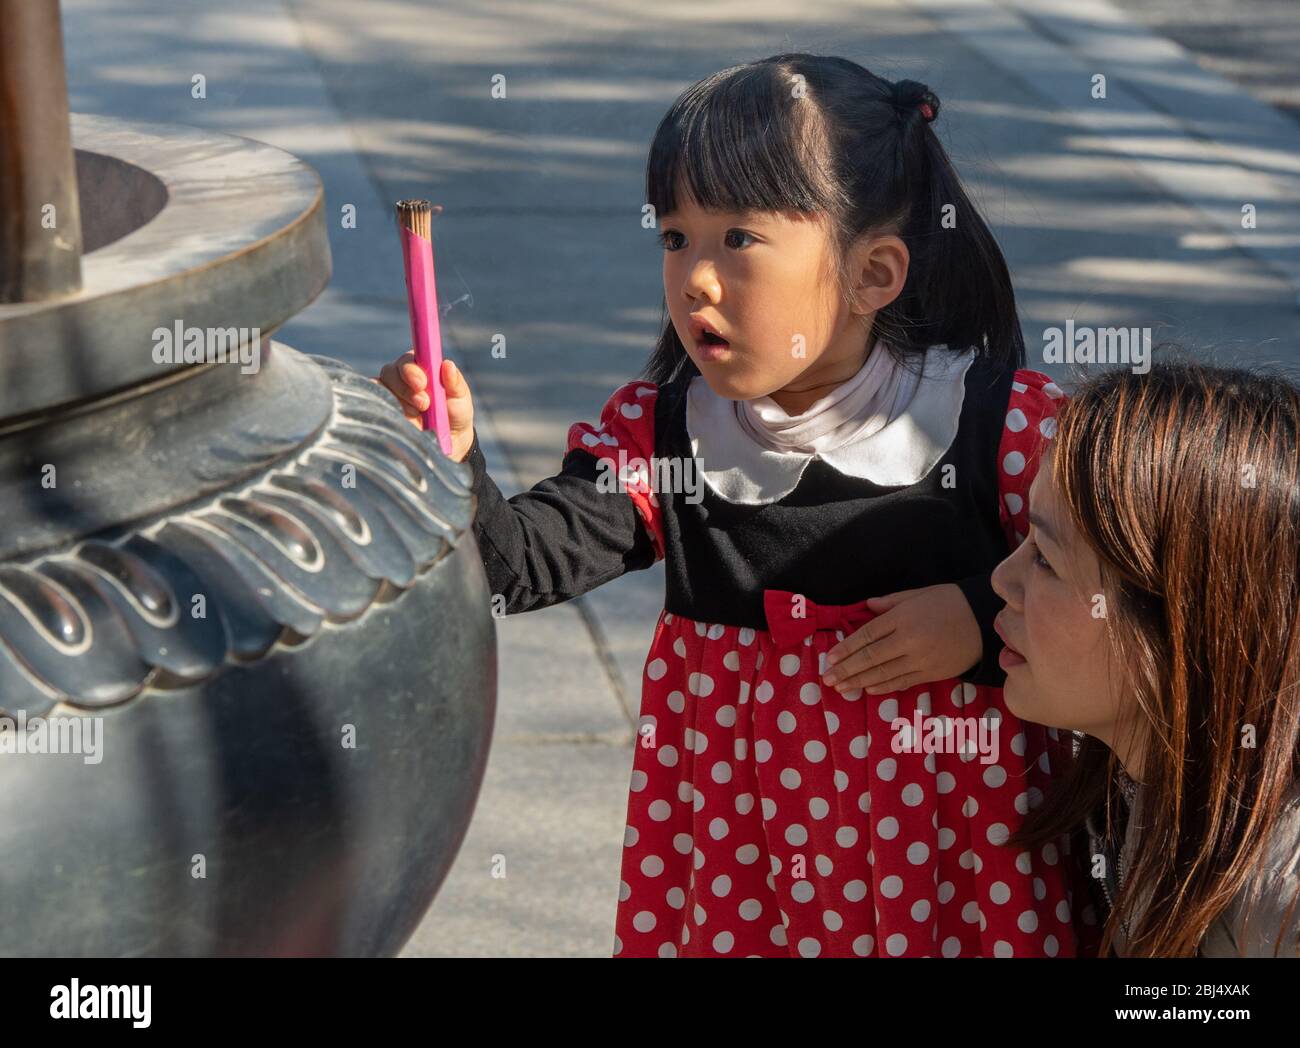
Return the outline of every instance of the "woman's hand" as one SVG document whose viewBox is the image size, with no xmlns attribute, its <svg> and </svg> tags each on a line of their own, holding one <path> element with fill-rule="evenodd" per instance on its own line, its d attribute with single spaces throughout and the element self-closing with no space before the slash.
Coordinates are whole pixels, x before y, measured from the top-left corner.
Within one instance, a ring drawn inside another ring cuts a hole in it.
<svg viewBox="0 0 1300 1048">
<path fill-rule="evenodd" d="M 970 669 L 981 659 L 983 646 L 980 627 L 964 594 L 956 584 L 943 584 L 903 591 L 868 600 L 868 607 L 878 616 L 829 650 L 823 682 L 842 691 L 863 687 L 868 694 L 886 694 L 903 690 L 917 684 L 954 678 Z"/>
<path fill-rule="evenodd" d="M 407 419 L 423 431 L 423 413 L 429 406 L 428 380 L 424 372 L 415 361 L 413 352 L 407 352 L 396 360 L 383 366 L 376 381 L 384 386 L 396 397 Z M 472 395 L 464 376 L 449 358 L 442 361 L 442 382 L 446 396 L 452 448 L 451 460 L 459 462 L 464 460 L 474 440 Z"/>
</svg>

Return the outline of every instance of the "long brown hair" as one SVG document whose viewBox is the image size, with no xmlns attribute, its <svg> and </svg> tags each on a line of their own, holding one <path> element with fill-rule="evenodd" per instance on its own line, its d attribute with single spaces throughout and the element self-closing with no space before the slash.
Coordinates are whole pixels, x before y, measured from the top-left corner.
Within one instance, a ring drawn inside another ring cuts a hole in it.
<svg viewBox="0 0 1300 1048">
<path fill-rule="evenodd" d="M 1141 777 L 1145 786 L 1143 829 L 1102 935 L 1101 954 L 1109 954 L 1120 921 L 1126 923 L 1127 955 L 1192 956 L 1211 925 L 1247 884 L 1247 911 L 1258 901 L 1259 880 L 1252 880 L 1300 773 L 1300 389 L 1282 376 L 1180 362 L 1155 364 L 1147 374 L 1109 370 L 1082 384 L 1062 408 L 1050 450 L 1057 493 L 1079 535 L 1100 558 L 1107 633 L 1124 678 L 1116 683 L 1126 702 L 1136 702 L 1145 736 Z M 1074 834 L 1091 812 L 1111 835 L 1118 811 L 1114 754 L 1099 740 L 1082 735 L 1074 763 L 1016 835 L 1024 843 Z"/>
</svg>

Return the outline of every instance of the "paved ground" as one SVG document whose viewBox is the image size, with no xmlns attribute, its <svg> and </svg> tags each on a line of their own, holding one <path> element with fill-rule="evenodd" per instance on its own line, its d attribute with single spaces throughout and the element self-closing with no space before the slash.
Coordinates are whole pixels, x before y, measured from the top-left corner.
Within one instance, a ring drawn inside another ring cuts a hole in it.
<svg viewBox="0 0 1300 1048">
<path fill-rule="evenodd" d="M 324 178 L 335 270 L 330 290 L 279 333 L 282 342 L 339 357 L 372 374 L 407 344 L 393 200 L 426 195 L 447 208 L 434 229 L 447 349 L 470 377 L 489 465 L 507 494 L 533 484 L 558 467 L 569 422 L 595 418 L 606 395 L 642 367 L 658 329 L 662 292 L 654 234 L 639 227 L 645 149 L 658 118 L 682 87 L 721 66 L 790 49 L 846 54 L 885 74 L 926 80 L 945 102 L 940 128 L 994 223 L 1016 277 L 1032 359 L 1046 327 L 1076 324 L 1140 326 L 1228 360 L 1300 363 L 1299 134 L 1295 126 L 1095 0 L 822 0 L 794 6 L 769 0 L 707 4 L 442 2 L 312 0 L 63 0 L 73 109 L 200 125 L 260 138 L 303 156 Z M 501 622 L 501 699 L 496 741 L 475 821 L 442 894 L 405 952 L 409 955 L 609 955 L 638 679 L 663 587 L 658 570 L 624 579 L 571 604 Z M 1241 203 L 1258 205 L 1259 228 L 1240 229 Z M 1094 73 L 1109 77 L 1106 102 L 1088 95 Z M 207 76 L 207 99 L 190 97 L 195 73 Z M 358 211 L 355 230 L 337 220 L 348 203 Z M 506 856 L 506 878 L 489 876 L 496 855 Z M 496 335 L 506 337 L 505 359 L 490 355 Z M 505 98 L 490 95 L 496 76 L 505 77 Z"/>
</svg>

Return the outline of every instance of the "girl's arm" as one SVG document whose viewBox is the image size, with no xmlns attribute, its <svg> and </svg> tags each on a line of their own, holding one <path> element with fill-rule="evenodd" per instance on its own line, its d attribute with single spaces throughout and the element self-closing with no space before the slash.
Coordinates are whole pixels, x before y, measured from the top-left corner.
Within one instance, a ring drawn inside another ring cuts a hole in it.
<svg viewBox="0 0 1300 1048">
<path fill-rule="evenodd" d="M 505 615 L 547 607 L 582 594 L 629 571 L 650 567 L 656 560 L 655 544 L 628 493 L 606 490 L 597 457 L 576 447 L 566 453 L 561 472 L 534 485 L 530 490 L 505 499 L 490 475 L 476 435 L 465 462 L 472 469 L 477 506 L 474 529 L 494 600 L 503 597 Z"/>
<path fill-rule="evenodd" d="M 648 484 L 649 469 L 637 470 L 637 463 L 652 460 L 654 444 L 654 407 L 659 389 L 652 383 L 629 382 L 614 392 L 603 408 L 599 426 L 576 422 L 569 430 L 561 472 L 506 500 L 490 477 L 473 422 L 472 394 L 464 377 L 450 360 L 443 360 L 443 373 L 454 459 L 469 465 L 476 502 L 474 530 L 493 596 L 495 614 L 511 614 L 545 607 L 576 597 L 631 570 L 648 567 L 663 555 L 662 517 L 657 497 Z M 377 381 L 390 390 L 413 425 L 422 429 L 422 411 L 428 405 L 427 378 L 409 353 L 384 366 Z"/>
</svg>

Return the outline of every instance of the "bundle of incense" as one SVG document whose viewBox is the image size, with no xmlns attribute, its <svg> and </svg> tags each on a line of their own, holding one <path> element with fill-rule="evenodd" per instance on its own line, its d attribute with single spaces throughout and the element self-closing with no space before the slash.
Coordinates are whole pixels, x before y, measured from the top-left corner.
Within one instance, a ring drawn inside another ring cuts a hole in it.
<svg viewBox="0 0 1300 1048">
<path fill-rule="evenodd" d="M 452 447 L 445 391 L 441 381 L 442 354 L 431 236 L 431 217 L 435 210 L 428 200 L 402 200 L 395 204 L 402 246 L 412 342 L 416 362 L 426 374 L 429 403 L 423 414 L 424 429 L 435 433 L 443 453 L 451 456 Z"/>
</svg>

